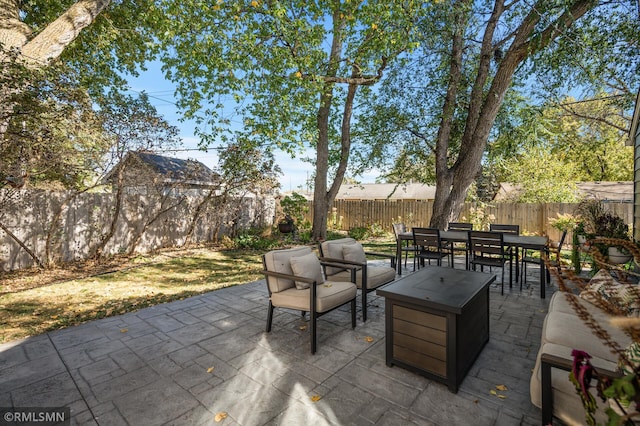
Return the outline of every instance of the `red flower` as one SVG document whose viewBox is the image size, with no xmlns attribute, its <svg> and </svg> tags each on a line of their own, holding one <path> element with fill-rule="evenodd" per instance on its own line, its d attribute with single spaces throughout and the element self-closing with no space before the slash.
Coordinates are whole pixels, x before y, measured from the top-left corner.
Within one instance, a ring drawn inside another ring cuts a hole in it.
<svg viewBox="0 0 640 426">
<path fill-rule="evenodd" d="M 584 396 L 588 398 L 588 391 L 593 374 L 593 368 L 589 360 L 591 357 L 588 353 L 579 350 L 573 349 L 571 354 L 573 357 L 572 373 L 579 384 Z"/>
</svg>

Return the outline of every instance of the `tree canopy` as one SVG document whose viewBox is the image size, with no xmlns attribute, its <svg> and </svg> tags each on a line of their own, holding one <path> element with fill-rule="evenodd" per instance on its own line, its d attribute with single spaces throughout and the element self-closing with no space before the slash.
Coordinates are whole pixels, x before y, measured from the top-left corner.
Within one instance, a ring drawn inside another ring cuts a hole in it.
<svg viewBox="0 0 640 426">
<path fill-rule="evenodd" d="M 360 89 L 378 83 L 389 65 L 415 46 L 414 23 L 425 6 L 418 2 L 351 2 L 319 1 L 265 2 L 256 0 L 249 2 L 220 2 L 203 9 L 199 1 L 164 1 L 163 9 L 170 18 L 161 39 L 166 48 L 162 56 L 169 77 L 177 83 L 181 100 L 179 104 L 187 110 L 187 116 L 195 117 L 209 129 L 203 140 L 205 144 L 218 140 L 226 141 L 234 134 L 246 143 L 268 150 L 277 147 L 293 154 L 305 145 L 316 148 L 314 198 L 314 238 L 325 238 L 327 212 L 345 174 L 351 149 L 350 129 L 356 96 Z M 234 111 L 225 111 L 225 102 L 235 102 Z M 228 114 L 238 115 L 242 121 L 236 124 Z"/>
</svg>

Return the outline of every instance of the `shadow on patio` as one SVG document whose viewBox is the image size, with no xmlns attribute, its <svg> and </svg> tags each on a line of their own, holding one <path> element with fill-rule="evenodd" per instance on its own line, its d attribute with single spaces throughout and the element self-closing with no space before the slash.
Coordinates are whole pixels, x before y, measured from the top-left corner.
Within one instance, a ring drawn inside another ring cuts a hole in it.
<svg viewBox="0 0 640 426">
<path fill-rule="evenodd" d="M 179 424 L 190 425 L 215 424 L 218 413 L 228 414 L 220 424 L 260 425 L 271 424 L 445 425 L 454 424 L 500 425 L 540 425 L 540 412 L 529 400 L 529 379 L 540 341 L 541 327 L 553 287 L 548 287 L 546 300 L 539 297 L 539 276 L 533 270 L 522 293 L 517 283 L 501 297 L 498 281 L 490 289 L 490 338 L 455 395 L 443 385 L 398 367 L 385 366 L 384 300 L 371 292 L 368 321 L 362 324 L 360 309 L 357 328 L 352 331 L 347 307 L 324 316 L 318 320 L 318 353 L 310 355 L 306 325 L 298 313 L 276 310 L 272 332 L 264 333 L 268 296 L 264 281 L 249 283 L 38 336 L 0 346 L 0 407 L 71 407 L 72 424 Z M 495 390 L 501 384 L 508 390 Z"/>
</svg>

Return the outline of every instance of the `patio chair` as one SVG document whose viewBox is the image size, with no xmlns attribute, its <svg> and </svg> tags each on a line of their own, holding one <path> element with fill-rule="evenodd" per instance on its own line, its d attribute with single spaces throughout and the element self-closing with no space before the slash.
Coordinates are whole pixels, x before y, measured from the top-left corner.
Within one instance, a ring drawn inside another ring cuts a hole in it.
<svg viewBox="0 0 640 426">
<path fill-rule="evenodd" d="M 410 253 L 415 254 L 416 249 L 414 245 L 411 244 L 411 240 L 406 239 L 408 240 L 404 240 L 406 244 L 401 245 L 401 253 L 405 253 L 405 262 L 404 264 L 406 269 L 408 254 Z M 400 234 L 407 233 L 406 225 L 403 223 L 394 223 L 392 225 L 397 245 L 399 243 L 398 240 Z M 397 259 L 399 263 L 402 259 Z"/>
<path fill-rule="evenodd" d="M 470 264 L 475 272 L 477 265 L 481 265 L 481 272 L 485 266 L 492 267 L 498 267 L 502 268 L 501 290 L 501 294 L 504 294 L 504 269 L 506 264 L 509 259 L 509 255 L 504 246 L 503 238 L 503 234 L 499 232 L 481 231 L 469 231 Z M 512 271 L 510 268 L 510 287 L 512 278 Z"/>
<path fill-rule="evenodd" d="M 355 281 L 357 288 L 361 290 L 362 310 L 362 318 L 365 322 L 367 318 L 367 293 L 373 291 L 377 288 L 394 280 L 396 275 L 395 265 L 396 255 L 370 252 L 365 252 L 361 244 L 352 238 L 335 239 L 319 243 L 320 261 L 356 267 L 356 277 Z M 328 265 L 324 268 L 327 281 L 347 281 L 351 275 L 350 269 Z M 368 262 L 367 256 L 386 258 L 390 260 L 391 266 L 374 266 Z"/>
<path fill-rule="evenodd" d="M 465 258 L 465 269 L 469 270 L 469 246 L 468 241 L 462 243 L 458 242 L 453 242 L 452 248 L 454 252 L 464 252 Z M 473 230 L 473 223 L 457 222 L 450 222 L 448 226 L 448 230 L 453 231 L 463 231 L 467 232 Z"/>
<path fill-rule="evenodd" d="M 288 249 L 270 251 L 263 256 L 264 273 L 269 293 L 269 301 L 266 331 L 271 332 L 274 308 L 282 308 L 302 311 L 303 316 L 309 311 L 311 353 L 315 354 L 317 347 L 317 334 L 316 319 L 322 315 L 350 302 L 352 328 L 356 327 L 356 302 L 357 288 L 353 281 L 347 280 L 337 280 L 326 284 L 322 272 L 322 264 L 310 247 L 296 247 Z M 355 267 L 351 276 L 355 282 Z"/>
<path fill-rule="evenodd" d="M 503 224 L 490 224 L 490 232 L 500 232 L 506 234 L 519 235 L 519 225 Z M 509 255 L 509 262 L 510 268 L 513 268 L 513 261 L 515 258 L 516 272 L 516 283 L 519 279 L 519 247 L 512 247 L 508 246 L 506 249 Z M 510 288 L 511 286 L 511 280 L 510 282 Z"/>
<path fill-rule="evenodd" d="M 558 273 L 561 273 L 561 264 L 560 260 L 562 247 L 566 238 L 568 230 L 564 230 L 559 241 L 555 242 L 550 241 L 549 246 L 546 251 L 549 260 L 548 264 L 558 270 Z M 526 271 L 528 263 L 535 264 L 539 266 L 541 261 L 540 257 L 533 257 L 531 250 L 523 249 L 522 257 L 521 278 L 521 289 L 522 287 L 522 282 L 526 283 Z M 548 268 L 546 271 L 547 279 L 548 284 L 550 281 L 550 272 Z"/>
<path fill-rule="evenodd" d="M 424 261 L 428 260 L 430 265 L 431 260 L 436 260 L 438 266 L 442 266 L 442 259 L 446 257 L 451 267 L 453 267 L 453 257 L 452 242 L 442 242 L 440 235 L 440 230 L 435 228 L 413 228 L 413 242 L 416 248 L 416 253 L 414 259 L 414 269 L 416 269 L 416 260 L 419 270 L 420 264 L 424 265 Z"/>
</svg>

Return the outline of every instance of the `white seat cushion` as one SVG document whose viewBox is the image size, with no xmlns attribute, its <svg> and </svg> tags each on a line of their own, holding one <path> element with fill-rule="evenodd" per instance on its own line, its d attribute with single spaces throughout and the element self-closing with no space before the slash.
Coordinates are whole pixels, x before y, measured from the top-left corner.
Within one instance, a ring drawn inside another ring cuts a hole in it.
<svg viewBox="0 0 640 426">
<path fill-rule="evenodd" d="M 328 282 L 316 286 L 317 296 L 316 311 L 319 313 L 328 311 L 349 301 L 355 297 L 357 290 L 355 284 L 348 282 Z M 287 290 L 272 294 L 271 300 L 275 306 L 304 311 L 310 311 L 310 289 L 298 290 L 294 287 Z"/>
<path fill-rule="evenodd" d="M 367 266 L 367 290 L 373 289 L 390 282 L 395 279 L 396 272 L 394 268 L 382 266 Z M 328 281 L 351 281 L 351 271 L 343 271 L 327 277 Z M 358 288 L 362 288 L 362 272 L 360 269 L 356 274 L 356 283 Z"/>
</svg>

